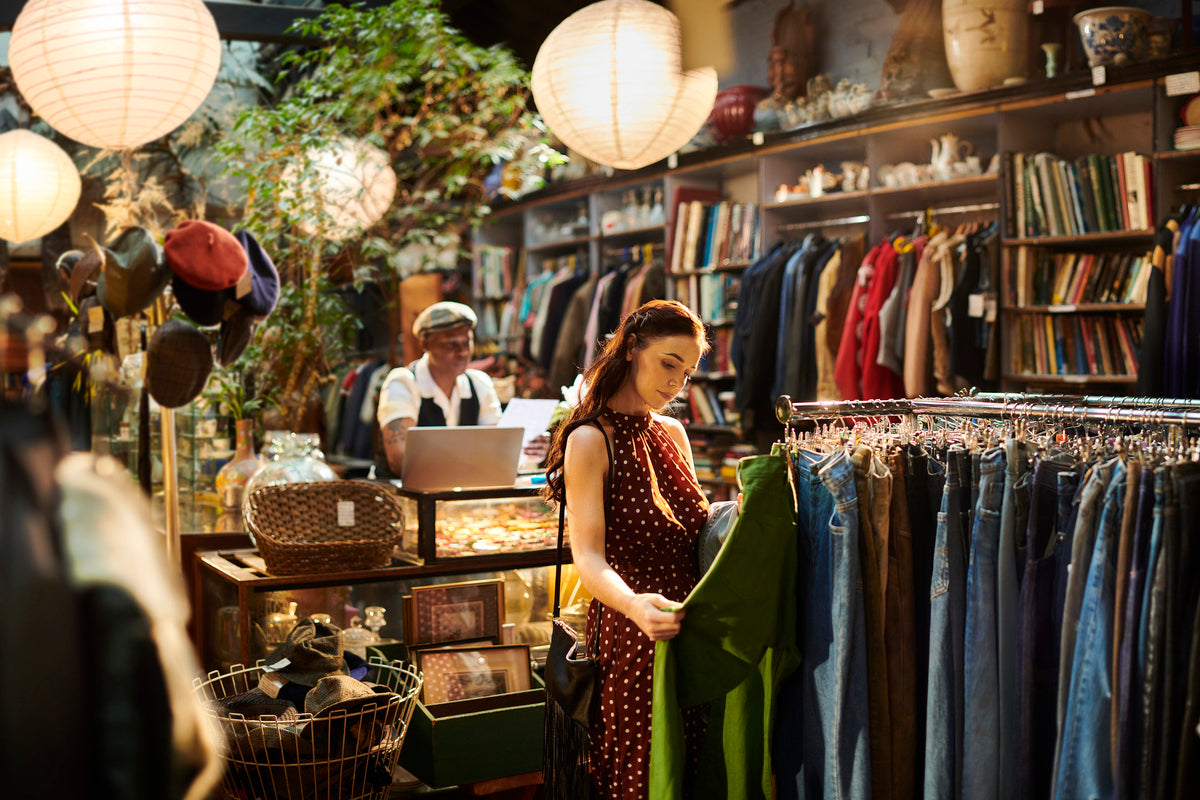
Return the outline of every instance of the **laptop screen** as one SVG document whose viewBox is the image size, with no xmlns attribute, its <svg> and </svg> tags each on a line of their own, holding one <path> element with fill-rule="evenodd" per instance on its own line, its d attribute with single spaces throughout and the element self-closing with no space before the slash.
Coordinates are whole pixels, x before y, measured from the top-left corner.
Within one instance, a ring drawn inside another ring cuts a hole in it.
<svg viewBox="0 0 1200 800">
<path fill-rule="evenodd" d="M 465 488 L 511 487 L 515 484 L 522 447 L 523 427 L 466 426 L 454 427 L 410 427 L 407 432 L 401 484 L 404 488 L 422 491 L 438 491 Z"/>
</svg>

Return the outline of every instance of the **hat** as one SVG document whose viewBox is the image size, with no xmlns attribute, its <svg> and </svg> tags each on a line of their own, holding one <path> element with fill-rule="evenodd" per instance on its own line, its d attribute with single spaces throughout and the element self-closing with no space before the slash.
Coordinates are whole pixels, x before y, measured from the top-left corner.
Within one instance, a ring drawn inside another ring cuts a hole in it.
<svg viewBox="0 0 1200 800">
<path fill-rule="evenodd" d="M 475 312 L 468 306 L 461 303 L 450 301 L 441 301 L 427 307 L 419 313 L 413 325 L 413 334 L 419 338 L 427 334 L 468 324 L 473 330 L 476 325 L 477 319 Z"/>
<path fill-rule="evenodd" d="M 234 287 L 246 272 L 248 265 L 246 252 L 236 238 L 224 228 L 202 220 L 187 220 L 165 235 L 163 250 L 168 265 L 178 278 L 194 288 L 212 291 L 219 291 Z"/>
<path fill-rule="evenodd" d="M 323 677 L 310 689 L 305 698 L 304 711 L 315 716 L 320 715 L 327 716 L 338 709 L 348 713 L 368 699 L 377 699 L 381 697 L 370 686 L 348 675 L 335 674 Z M 381 701 L 386 703 L 386 698 Z"/>
<path fill-rule="evenodd" d="M 171 281 L 173 293 L 180 307 L 189 318 L 197 324 L 206 327 L 220 324 L 225 314 L 227 298 L 226 291 L 201 289 L 192 286 L 177 275 Z"/>
<path fill-rule="evenodd" d="M 144 227 L 132 226 L 124 229 L 110 247 L 102 247 L 85 234 L 104 263 L 97 284 L 97 295 L 101 303 L 117 318 L 129 316 L 145 309 L 162 293 L 171 277 L 171 272 L 164 263 L 161 249 L 151 233 Z"/>
<path fill-rule="evenodd" d="M 95 279 L 100 271 L 103 264 L 103 257 L 96 249 L 82 252 L 78 258 L 72 261 L 60 256 L 60 267 L 66 264 L 70 264 L 70 272 L 68 280 L 68 293 L 71 300 L 77 307 L 84 298 L 95 294 Z"/>
<path fill-rule="evenodd" d="M 310 617 L 296 624 L 286 638 L 266 660 L 268 668 L 272 668 L 284 661 L 288 662 L 274 669 L 277 673 L 291 682 L 313 687 L 325 676 L 337 674 L 345 675 L 347 671 L 343 656 L 342 630 L 334 625 L 313 621 Z"/>
<path fill-rule="evenodd" d="M 243 291 L 245 280 L 226 292 L 252 315 L 258 317 L 265 317 L 273 311 L 279 296 L 280 278 L 277 270 L 271 258 L 252 235 L 244 229 L 239 229 L 234 235 L 247 254 L 250 281 L 247 291 Z"/>
<path fill-rule="evenodd" d="M 148 345 L 146 356 L 147 362 L 145 380 L 148 392 L 164 408 L 175 408 L 188 404 L 200 394 L 212 369 L 213 362 L 211 350 L 207 338 L 196 328 L 182 321 L 173 319 L 168 321 L 158 328 Z"/>
<path fill-rule="evenodd" d="M 250 312 L 243 307 L 239 307 L 232 315 L 221 321 L 216 360 L 220 366 L 227 367 L 234 363 L 242 354 L 253 338 L 254 326 L 254 318 Z"/>
</svg>

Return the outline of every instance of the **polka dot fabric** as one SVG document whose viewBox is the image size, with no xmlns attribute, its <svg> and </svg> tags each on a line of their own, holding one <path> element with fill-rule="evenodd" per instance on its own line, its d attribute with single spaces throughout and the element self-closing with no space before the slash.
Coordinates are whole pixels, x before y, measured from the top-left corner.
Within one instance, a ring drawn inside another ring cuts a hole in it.
<svg viewBox="0 0 1200 800">
<path fill-rule="evenodd" d="M 696 547 L 698 532 L 707 518 L 708 503 L 685 458 L 661 421 L 645 416 L 631 416 L 608 411 L 605 418 L 613 424 L 613 493 L 607 509 L 606 554 L 608 562 L 636 593 L 657 592 L 674 601 L 682 601 L 698 581 Z M 648 797 L 650 736 L 654 643 L 626 616 L 593 602 L 588 614 L 587 633 L 589 642 L 598 640 L 601 686 L 599 716 L 590 733 L 591 773 L 598 798 L 640 799 Z M 703 732 L 700 707 L 683 710 L 691 775 Z"/>
</svg>

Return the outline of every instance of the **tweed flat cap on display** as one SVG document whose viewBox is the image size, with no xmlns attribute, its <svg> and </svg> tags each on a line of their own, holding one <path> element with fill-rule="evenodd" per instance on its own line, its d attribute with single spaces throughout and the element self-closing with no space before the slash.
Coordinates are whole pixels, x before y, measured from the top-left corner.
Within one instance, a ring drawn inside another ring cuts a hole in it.
<svg viewBox="0 0 1200 800">
<path fill-rule="evenodd" d="M 169 320 L 157 329 L 148 346 L 146 356 L 147 362 L 145 379 L 148 393 L 162 406 L 168 408 L 179 408 L 197 397 L 203 389 L 213 365 L 212 353 L 207 339 L 197 328 L 178 320 Z"/>
<path fill-rule="evenodd" d="M 348 674 L 343 654 L 342 630 L 336 626 L 315 621 L 310 618 L 297 623 L 284 641 L 267 657 L 266 665 L 288 681 L 310 687 L 314 686 L 326 675 Z"/>
<path fill-rule="evenodd" d="M 256 317 L 264 317 L 270 314 L 274 309 L 279 297 L 280 279 L 278 272 L 271 258 L 252 235 L 243 229 L 239 229 L 234 235 L 247 254 L 250 280 L 249 291 L 237 297 L 239 286 L 226 290 L 242 307 Z"/>
<path fill-rule="evenodd" d="M 140 226 L 132 226 L 124 229 L 108 248 L 91 241 L 104 262 L 97 284 L 97 295 L 101 303 L 116 318 L 126 317 L 144 310 L 158 298 L 171 278 L 171 271 L 167 268 L 160 247 L 149 230 Z"/>
<path fill-rule="evenodd" d="M 461 303 L 450 301 L 442 301 L 430 305 L 420 312 L 416 318 L 412 329 L 415 336 L 420 337 L 441 330 L 445 330 L 468 324 L 473 330 L 476 325 L 477 319 L 475 312 L 468 306 Z"/>
<path fill-rule="evenodd" d="M 187 220 L 165 235 L 163 248 L 167 264 L 177 277 L 194 288 L 212 291 L 220 291 L 234 287 L 245 273 L 248 267 L 248 258 L 240 242 L 227 230 L 210 222 L 199 220 Z"/>
</svg>

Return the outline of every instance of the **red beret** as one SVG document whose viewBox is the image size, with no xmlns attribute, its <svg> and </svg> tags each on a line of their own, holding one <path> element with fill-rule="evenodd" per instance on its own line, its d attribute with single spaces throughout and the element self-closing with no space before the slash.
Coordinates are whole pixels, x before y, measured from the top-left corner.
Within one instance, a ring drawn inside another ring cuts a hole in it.
<svg viewBox="0 0 1200 800">
<path fill-rule="evenodd" d="M 166 234 L 163 248 L 165 260 L 177 277 L 194 288 L 211 291 L 221 291 L 235 286 L 248 269 L 248 258 L 245 250 L 233 234 L 217 225 L 205 221 L 187 220 Z"/>
</svg>

